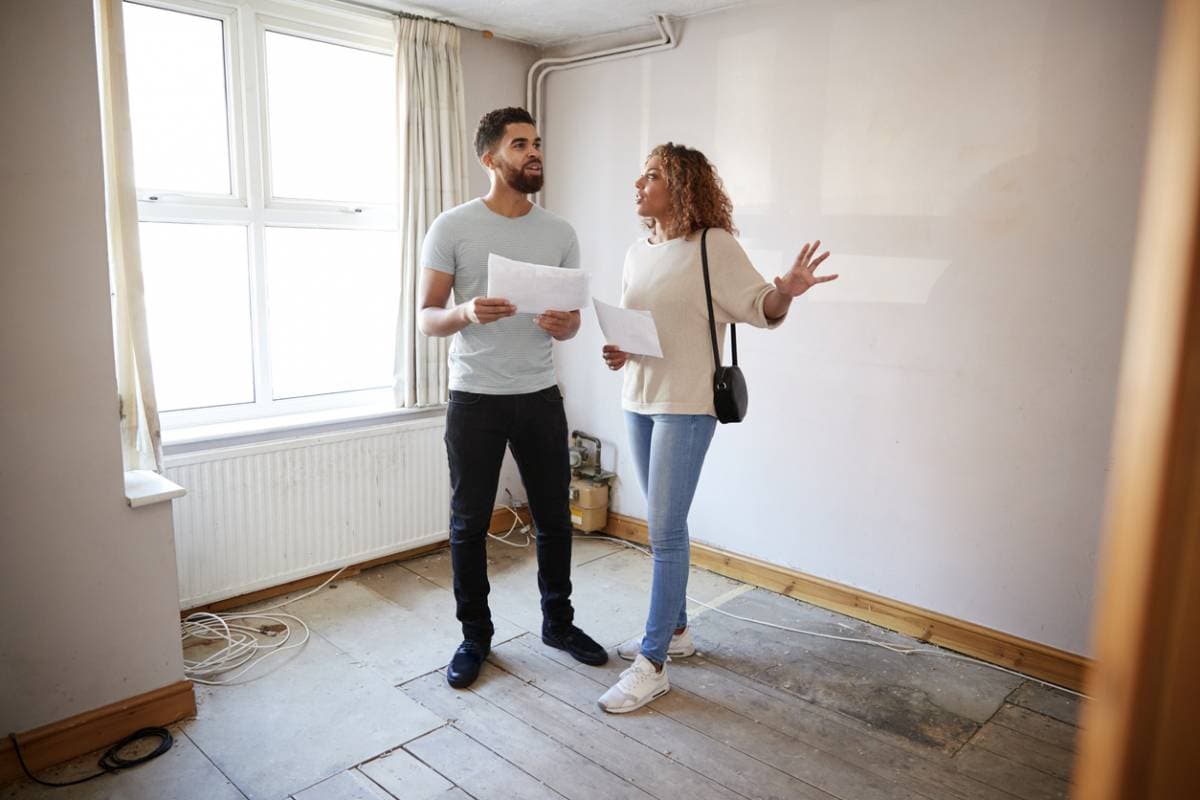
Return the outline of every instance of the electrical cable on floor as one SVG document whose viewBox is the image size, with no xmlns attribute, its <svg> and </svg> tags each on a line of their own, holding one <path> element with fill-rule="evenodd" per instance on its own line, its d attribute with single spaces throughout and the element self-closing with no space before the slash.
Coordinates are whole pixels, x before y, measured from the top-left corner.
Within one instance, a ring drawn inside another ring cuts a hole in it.
<svg viewBox="0 0 1200 800">
<path fill-rule="evenodd" d="M 963 661 L 1006 673 L 1083 698 L 1087 698 L 1085 694 L 1053 683 L 1029 676 L 1014 670 L 978 659 L 944 650 L 925 647 L 909 647 L 876 640 L 841 636 L 819 632 L 799 629 L 733 614 L 687 595 L 687 600 L 724 616 L 741 621 L 794 633 L 833 640 L 879 647 L 886 650 L 903 655 L 933 655 Z M 617 537 L 592 534 L 580 534 L 585 539 L 601 539 L 612 541 L 652 557 L 651 550 Z"/>
<path fill-rule="evenodd" d="M 101 771 L 83 778 L 64 782 L 51 782 L 37 777 L 26 764 L 16 733 L 9 734 L 19 763 L 25 774 L 36 783 L 44 786 L 57 788 L 78 785 L 106 775 L 143 764 L 169 751 L 173 744 L 173 738 L 167 729 L 160 727 L 147 727 L 134 732 L 109 748 L 99 760 L 98 765 Z M 120 756 L 120 751 L 142 738 L 156 738 L 160 740 L 158 746 L 151 752 L 137 758 L 127 759 Z"/>
<path fill-rule="evenodd" d="M 225 642 L 225 646 L 216 652 L 200 660 L 184 659 L 185 676 L 194 682 L 209 685 L 228 685 L 234 683 L 272 656 L 304 646 L 312 634 L 305 621 L 294 615 L 285 613 L 271 614 L 263 613 L 276 610 L 310 596 L 322 590 L 348 568 L 343 566 L 316 588 L 295 598 L 251 612 L 231 614 L 219 614 L 211 612 L 194 612 L 181 622 L 181 642 L 190 639 Z M 303 632 L 300 641 L 288 644 L 294 635 L 290 620 L 298 623 Z M 261 635 L 279 639 L 272 642 L 261 641 Z M 244 624 L 251 620 L 266 620 L 258 625 Z M 233 670 L 238 670 L 231 676 L 217 678 Z"/>
<path fill-rule="evenodd" d="M 194 682 L 206 685 L 229 685 L 237 682 L 270 657 L 305 645 L 312 635 L 308 625 L 297 616 L 286 613 L 267 614 L 321 591 L 344 571 L 344 566 L 314 589 L 295 598 L 251 612 L 231 614 L 221 614 L 210 612 L 194 612 L 181 622 L 181 641 L 195 640 L 225 642 L 224 647 L 206 657 L 198 660 L 184 659 L 185 676 Z M 487 533 L 489 537 L 512 547 L 528 548 L 532 540 L 530 524 L 523 524 L 510 491 L 506 489 L 511 504 L 502 506 L 513 514 L 513 524 L 504 535 Z M 525 538 L 523 542 L 510 540 L 520 525 Z M 294 634 L 292 622 L 300 627 L 299 641 L 291 643 Z M 261 637 L 269 637 L 275 641 L 264 641 Z"/>
<path fill-rule="evenodd" d="M 512 525 L 508 531 L 502 535 L 493 534 L 489 532 L 487 537 L 513 547 L 521 548 L 525 548 L 529 547 L 532 540 L 530 532 L 531 524 L 523 524 L 517 511 L 506 503 L 501 506 L 513 514 L 514 520 Z M 517 529 L 518 524 L 522 526 L 520 531 L 525 537 L 524 542 L 510 541 L 509 538 Z"/>
<path fill-rule="evenodd" d="M 508 497 L 508 504 L 501 504 L 501 506 L 513 514 L 514 519 L 511 527 L 505 534 L 499 535 L 488 533 L 488 537 L 512 547 L 523 548 L 529 547 L 532 540 L 530 532 L 532 523 L 523 523 L 518 513 L 515 509 L 516 503 L 510 490 L 506 488 L 505 492 Z M 509 539 L 517 529 L 517 525 L 521 525 L 521 532 L 525 537 L 523 542 L 510 541 Z"/>
</svg>

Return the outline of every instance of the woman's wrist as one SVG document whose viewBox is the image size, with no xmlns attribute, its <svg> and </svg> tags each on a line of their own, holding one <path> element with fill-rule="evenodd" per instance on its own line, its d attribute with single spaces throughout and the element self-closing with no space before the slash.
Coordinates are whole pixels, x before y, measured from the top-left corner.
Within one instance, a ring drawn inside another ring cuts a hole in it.
<svg viewBox="0 0 1200 800">
<path fill-rule="evenodd" d="M 785 316 L 790 307 L 791 302 L 794 298 L 773 287 L 770 292 L 764 300 L 764 313 L 768 320 L 778 320 Z"/>
</svg>

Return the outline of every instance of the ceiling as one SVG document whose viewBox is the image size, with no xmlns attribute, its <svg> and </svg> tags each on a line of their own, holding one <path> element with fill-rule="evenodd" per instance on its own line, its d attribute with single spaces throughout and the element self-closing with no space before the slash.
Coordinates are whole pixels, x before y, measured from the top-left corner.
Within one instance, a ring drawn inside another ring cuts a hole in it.
<svg viewBox="0 0 1200 800">
<path fill-rule="evenodd" d="M 665 14 L 674 17 L 685 17 L 748 4 L 754 0 L 419 0 L 412 2 L 397 0 L 352 0 L 357 4 L 394 12 L 399 11 L 445 19 L 465 27 L 492 31 L 496 35 L 545 48 L 652 25 L 654 14 Z"/>
</svg>

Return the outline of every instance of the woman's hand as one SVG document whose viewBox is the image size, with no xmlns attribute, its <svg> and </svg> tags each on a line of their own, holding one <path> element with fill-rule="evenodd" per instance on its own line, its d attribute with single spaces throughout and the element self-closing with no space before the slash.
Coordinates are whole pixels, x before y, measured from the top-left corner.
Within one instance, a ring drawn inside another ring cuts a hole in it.
<svg viewBox="0 0 1200 800">
<path fill-rule="evenodd" d="M 827 251 L 818 256 L 816 254 L 820 246 L 820 240 L 810 244 L 805 244 L 789 271 L 785 274 L 774 279 L 774 284 L 777 291 L 789 298 L 794 298 L 799 296 L 815 285 L 836 279 L 839 275 L 818 276 L 814 274 L 815 269 L 831 254 Z"/>
<path fill-rule="evenodd" d="M 628 358 L 629 354 L 621 350 L 615 345 L 604 345 L 602 353 L 603 359 L 610 370 L 619 370 L 624 366 Z"/>
</svg>

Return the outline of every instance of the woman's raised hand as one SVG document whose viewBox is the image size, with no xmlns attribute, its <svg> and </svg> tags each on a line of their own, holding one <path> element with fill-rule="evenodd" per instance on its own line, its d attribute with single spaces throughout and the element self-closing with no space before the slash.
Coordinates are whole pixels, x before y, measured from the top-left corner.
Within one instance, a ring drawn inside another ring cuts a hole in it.
<svg viewBox="0 0 1200 800">
<path fill-rule="evenodd" d="M 817 256 L 816 254 L 820 246 L 820 239 L 810 244 L 805 244 L 789 271 L 785 274 L 774 279 L 775 288 L 781 293 L 793 298 L 798 297 L 814 285 L 834 280 L 839 275 L 816 276 L 813 271 L 831 254 L 827 251 Z"/>
<path fill-rule="evenodd" d="M 604 345 L 602 352 L 602 356 L 606 364 L 610 370 L 619 370 L 625 365 L 629 354 L 621 350 L 615 345 Z"/>
</svg>

